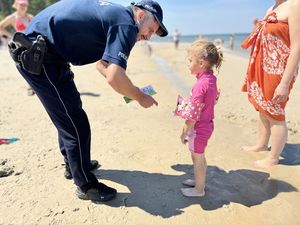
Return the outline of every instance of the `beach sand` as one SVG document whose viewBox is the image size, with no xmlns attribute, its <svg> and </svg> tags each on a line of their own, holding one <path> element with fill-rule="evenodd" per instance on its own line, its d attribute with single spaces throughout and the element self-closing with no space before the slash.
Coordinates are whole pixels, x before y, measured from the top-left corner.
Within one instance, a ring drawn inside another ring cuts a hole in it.
<svg viewBox="0 0 300 225">
<path fill-rule="evenodd" d="M 0 91 L 1 95 L 0 108 L 0 138 L 17 137 L 18 141 L 5 145 L 0 145 L 0 185 L 0 225 L 54 224 L 65 225 L 127 224 L 132 225 L 170 224 L 177 225 L 185 224 L 202 225 L 300 225 L 299 209 L 300 205 L 300 143 L 299 139 L 300 123 L 300 87 L 297 79 L 286 110 L 289 130 L 289 138 L 279 165 L 267 170 L 258 170 L 251 167 L 251 161 L 265 157 L 267 152 L 254 153 L 241 151 L 241 146 L 255 143 L 257 136 L 256 122 L 257 114 L 247 100 L 246 94 L 240 91 L 248 61 L 227 51 L 224 52 L 225 60 L 218 76 L 218 85 L 221 90 L 221 98 L 216 106 L 215 119 L 215 130 L 206 151 L 208 165 L 206 191 L 206 197 L 190 199 L 182 196 L 180 190 L 182 181 L 192 177 L 192 164 L 187 147 L 181 144 L 179 138 L 183 123 L 182 119 L 172 116 L 178 94 L 187 97 L 196 77 L 189 74 L 186 64 L 185 45 L 181 44 L 176 51 L 171 43 L 152 43 L 153 55 L 148 57 L 142 44 L 137 44 L 130 58 L 127 71 L 130 78 L 137 86 L 142 87 L 151 84 L 157 93 L 154 97 L 159 103 L 158 107 L 143 109 L 135 102 L 126 104 L 122 96 L 114 92 L 104 79 L 96 70 L 94 64 L 80 67 L 73 67 L 76 83 L 81 95 L 84 108 L 89 118 L 92 132 L 92 158 L 99 160 L 101 167 L 94 172 L 100 180 L 118 190 L 118 197 L 111 202 L 99 204 L 77 199 L 74 195 L 75 188 L 73 181 L 65 180 L 63 160 L 58 148 L 57 133 L 48 116 L 36 96 L 27 96 L 26 83 L 18 73 L 5 50 L 0 50 Z"/>
</svg>

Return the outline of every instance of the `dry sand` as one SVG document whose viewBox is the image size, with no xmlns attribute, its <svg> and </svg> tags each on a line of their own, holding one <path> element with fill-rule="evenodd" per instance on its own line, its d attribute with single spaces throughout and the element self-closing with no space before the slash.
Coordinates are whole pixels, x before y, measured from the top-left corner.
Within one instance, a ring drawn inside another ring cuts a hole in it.
<svg viewBox="0 0 300 225">
<path fill-rule="evenodd" d="M 257 138 L 256 123 L 257 114 L 248 102 L 245 94 L 240 91 L 247 64 L 247 59 L 225 52 L 225 61 L 218 77 L 218 83 L 221 90 L 221 97 L 216 108 L 215 131 L 209 143 L 206 153 L 208 163 L 207 180 L 207 195 L 203 198 L 188 199 L 180 194 L 181 182 L 192 176 L 191 159 L 186 147 L 180 143 L 179 137 L 183 121 L 172 115 L 178 93 L 187 96 L 194 80 L 187 69 L 185 59 L 185 45 L 180 45 L 178 50 L 174 50 L 172 44 L 152 43 L 154 55 L 148 56 L 141 45 L 137 45 L 132 53 L 127 71 L 131 80 L 140 87 L 152 84 L 158 93 L 154 96 L 159 103 L 158 107 L 143 109 L 135 102 L 126 104 L 120 95 L 114 92 L 101 75 L 97 73 L 94 65 L 73 68 L 77 85 L 82 97 L 83 105 L 89 117 L 92 131 L 92 158 L 100 161 L 101 166 L 95 173 L 100 180 L 116 188 L 119 193 L 117 199 L 105 204 L 98 204 L 77 199 L 73 194 L 75 189 L 73 182 L 64 179 L 63 159 L 58 149 L 57 134 L 54 127 L 36 96 L 27 96 L 26 83 L 17 72 L 6 51 L 0 49 L 0 138 L 17 137 L 19 141 L 6 145 L 0 145 L 0 174 L 9 175 L 0 178 L 0 225 L 56 224 L 63 225 L 101 224 L 144 225 L 158 224 L 187 225 L 207 225 L 299 225 L 300 190 L 300 143 L 299 139 L 300 123 L 300 94 L 299 80 L 294 86 L 287 109 L 287 116 L 289 131 L 289 138 L 279 165 L 269 170 L 256 170 L 250 166 L 251 162 L 264 157 L 267 153 L 248 153 L 241 150 L 243 144 L 253 144 Z"/>
</svg>

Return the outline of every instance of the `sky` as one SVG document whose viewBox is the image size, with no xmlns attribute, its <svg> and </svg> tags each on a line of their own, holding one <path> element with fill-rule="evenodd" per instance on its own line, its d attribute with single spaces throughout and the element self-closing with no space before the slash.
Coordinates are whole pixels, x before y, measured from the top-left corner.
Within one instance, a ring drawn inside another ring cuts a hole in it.
<svg viewBox="0 0 300 225">
<path fill-rule="evenodd" d="M 164 16 L 163 22 L 171 34 L 176 28 L 184 35 L 226 34 L 229 33 L 249 33 L 253 27 L 252 21 L 254 17 L 261 18 L 265 15 L 266 10 L 274 4 L 275 0 L 156 0 L 161 6 L 163 8 Z M 133 1 L 127 0 L 108 0 L 125 6 L 129 5 Z"/>
</svg>

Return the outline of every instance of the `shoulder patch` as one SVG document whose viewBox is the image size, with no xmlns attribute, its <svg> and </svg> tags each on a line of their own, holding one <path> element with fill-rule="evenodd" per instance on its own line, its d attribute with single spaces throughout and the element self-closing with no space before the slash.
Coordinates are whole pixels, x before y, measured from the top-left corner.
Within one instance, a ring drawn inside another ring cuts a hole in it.
<svg viewBox="0 0 300 225">
<path fill-rule="evenodd" d="M 125 60 L 126 62 L 128 60 L 128 56 L 123 53 L 119 51 L 118 56 L 119 56 Z"/>
</svg>

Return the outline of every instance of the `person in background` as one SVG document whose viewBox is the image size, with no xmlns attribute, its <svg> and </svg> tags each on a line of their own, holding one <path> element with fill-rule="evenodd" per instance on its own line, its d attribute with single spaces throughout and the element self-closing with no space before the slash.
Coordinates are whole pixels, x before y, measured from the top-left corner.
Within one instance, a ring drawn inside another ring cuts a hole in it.
<svg viewBox="0 0 300 225">
<path fill-rule="evenodd" d="M 223 47 L 224 41 L 222 38 L 218 38 L 213 41 L 215 42 L 213 42 L 216 47 L 221 48 Z"/>
<path fill-rule="evenodd" d="M 96 68 L 105 78 L 114 91 L 137 101 L 141 107 L 148 108 L 158 104 L 154 98 L 142 92 L 139 87 L 135 86 L 126 74 L 127 63 L 131 50 L 137 41 L 148 40 L 155 34 L 164 37 L 169 33 L 163 23 L 163 10 L 157 2 L 150 0 L 143 0 L 137 3 L 133 3 L 127 7 L 105 1 L 93 0 L 61 0 L 43 10 L 34 17 L 24 33 L 28 39 L 38 41 L 47 45 L 47 51 L 39 74 L 35 75 L 30 68 L 24 65 L 35 65 L 30 51 L 25 52 L 30 56 L 22 59 L 25 63 L 18 63 L 17 68 L 26 81 L 31 85 L 42 103 L 58 132 L 59 146 L 65 162 L 65 178 L 73 178 L 76 187 L 75 195 L 80 199 L 100 202 L 109 201 L 116 197 L 117 191 L 99 181 L 92 172 L 98 165 L 98 161 L 91 161 L 91 132 L 88 118 L 83 108 L 81 98 L 74 82 L 74 74 L 71 70 L 69 63 L 80 66 L 96 62 Z"/>
<path fill-rule="evenodd" d="M 183 184 L 190 187 L 181 189 L 183 195 L 189 197 L 201 197 L 205 195 L 205 188 L 206 170 L 207 166 L 205 156 L 205 151 L 208 141 L 211 136 L 214 129 L 214 107 L 219 96 L 219 92 L 217 88 L 217 79 L 213 71 L 213 67 L 216 67 L 218 71 L 223 59 L 223 55 L 220 49 L 218 48 L 212 43 L 203 39 L 198 39 L 188 48 L 187 52 L 188 64 L 191 74 L 195 75 L 197 80 L 192 89 L 191 95 L 187 101 L 180 96 L 179 95 L 177 106 L 175 110 L 175 115 L 177 115 L 184 119 L 185 121 L 180 138 L 182 144 L 188 143 L 188 147 L 190 151 L 194 168 L 194 175 L 195 179 L 190 179 L 183 181 Z"/>
<path fill-rule="evenodd" d="M 144 51 L 146 55 L 151 56 L 152 54 L 152 47 L 150 41 L 151 40 L 144 40 L 146 41 L 141 41 L 141 46 L 142 46 Z"/>
<path fill-rule="evenodd" d="M 178 48 L 181 35 L 181 34 L 178 29 L 174 29 L 176 30 L 173 32 L 173 40 L 176 51 Z"/>
<path fill-rule="evenodd" d="M 298 71 L 300 56 L 300 0 L 276 0 L 274 6 L 267 10 L 266 15 L 262 21 L 259 21 L 255 28 L 252 32 L 242 44 L 242 48 L 251 48 L 250 60 L 246 74 L 245 81 L 242 87 L 242 91 L 247 92 L 249 100 L 259 114 L 258 127 L 258 138 L 257 143 L 253 146 L 246 146 L 242 149 L 249 151 L 267 151 L 269 141 L 271 146 L 271 150 L 266 158 L 254 162 L 254 167 L 265 168 L 278 164 L 280 155 L 282 152 L 288 137 L 288 133 L 285 108 Z"/>
<path fill-rule="evenodd" d="M 232 50 L 233 52 L 234 48 L 234 44 L 235 40 L 234 35 L 230 35 L 229 40 L 229 46 L 230 50 Z"/>
<path fill-rule="evenodd" d="M 0 30 L 1 36 L 8 40 L 12 38 L 12 33 L 9 32 L 5 29 L 12 26 L 16 32 L 24 32 L 27 26 L 31 20 L 33 16 L 32 15 L 27 13 L 28 6 L 29 4 L 28 0 L 15 0 L 13 5 L 11 6 L 17 10 L 13 13 L 4 18 L 0 23 Z M 27 88 L 27 92 L 28 96 L 30 96 L 34 95 L 34 93 L 33 89 L 29 86 Z"/>
</svg>

